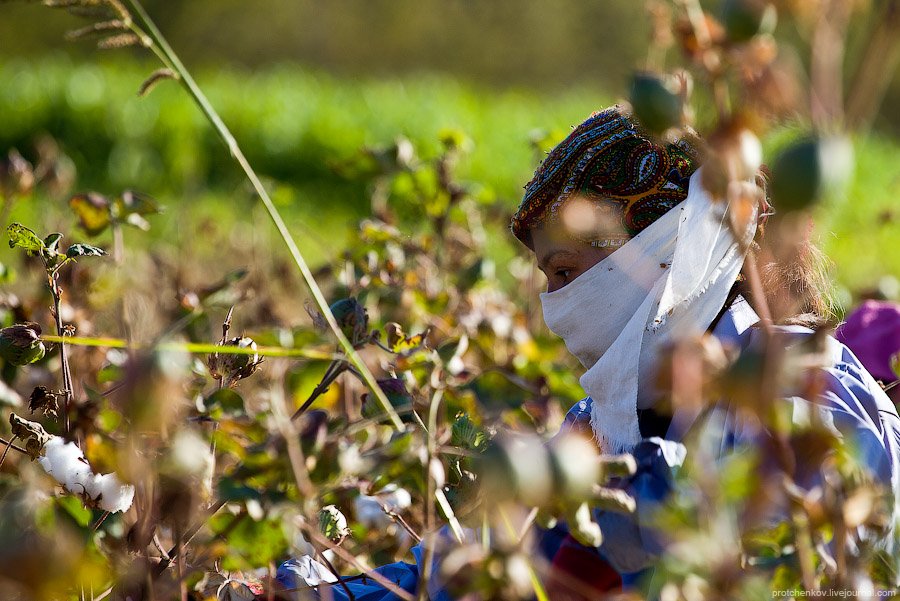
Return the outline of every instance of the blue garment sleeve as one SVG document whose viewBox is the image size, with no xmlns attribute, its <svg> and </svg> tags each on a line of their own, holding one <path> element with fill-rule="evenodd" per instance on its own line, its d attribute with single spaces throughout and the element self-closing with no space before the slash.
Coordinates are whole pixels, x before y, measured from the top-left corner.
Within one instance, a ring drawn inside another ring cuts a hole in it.
<svg viewBox="0 0 900 601">
<path fill-rule="evenodd" d="M 678 442 L 655 437 L 642 440 L 632 451 L 636 461 L 637 470 L 634 476 L 610 484 L 627 492 L 636 500 L 636 515 L 627 515 L 610 511 L 595 511 L 595 518 L 603 533 L 603 542 L 598 550 L 627 580 L 627 575 L 643 570 L 662 549 L 658 536 L 653 530 L 642 525 L 649 522 L 649 517 L 671 491 L 673 470 L 683 463 L 686 452 L 685 447 Z M 578 403 L 568 412 L 560 433 L 575 432 L 590 437 L 592 433 L 590 425 L 592 399 L 586 398 Z"/>
<path fill-rule="evenodd" d="M 783 401 L 794 405 L 794 423 L 801 425 L 809 411 L 816 410 L 859 458 L 860 463 L 868 467 L 873 477 L 893 493 L 893 528 L 878 543 L 893 556 L 900 556 L 900 451 L 900 420 L 896 408 L 878 384 L 845 346 L 829 338 L 828 349 L 832 365 L 823 369 L 826 388 L 814 403 L 790 395 Z M 685 453 L 683 445 L 671 440 L 652 438 L 641 442 L 633 451 L 638 468 L 634 477 L 619 482 L 618 486 L 634 497 L 637 509 L 635 515 L 625 515 L 612 512 L 596 512 L 596 518 L 604 534 L 604 541 L 599 550 L 628 581 L 627 575 L 645 568 L 661 550 L 660 534 L 648 527 L 649 517 L 671 491 L 673 470 L 682 464 Z M 722 407 L 717 413 L 720 418 L 705 426 L 720 429 L 721 455 L 733 452 L 744 444 L 752 444 L 753 436 L 747 436 L 733 413 Z M 561 432 L 574 431 L 592 437 L 590 422 L 592 400 L 588 398 L 576 404 L 567 414 Z M 789 344 L 797 342 L 810 335 L 810 331 L 804 328 L 783 328 Z"/>
</svg>

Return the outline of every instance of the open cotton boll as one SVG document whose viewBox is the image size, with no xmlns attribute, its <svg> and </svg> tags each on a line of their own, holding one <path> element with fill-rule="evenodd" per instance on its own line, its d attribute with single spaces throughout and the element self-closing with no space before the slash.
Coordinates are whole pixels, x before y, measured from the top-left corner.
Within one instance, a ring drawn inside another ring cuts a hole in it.
<svg viewBox="0 0 900 601">
<path fill-rule="evenodd" d="M 85 494 L 94 477 L 89 464 L 78 447 L 72 442 L 67 442 L 60 437 L 54 436 L 46 444 L 44 448 L 45 455 L 37 459 L 46 472 L 53 477 L 69 491 L 78 494 Z"/>
<path fill-rule="evenodd" d="M 126 511 L 132 504 L 134 493 L 134 486 L 122 484 L 114 473 L 95 475 L 79 447 L 71 442 L 67 442 L 60 437 L 54 436 L 44 446 L 44 456 L 37 458 L 40 464 L 46 472 L 60 483 L 71 493 L 81 495 L 96 503 L 102 510 L 112 512 Z"/>
<path fill-rule="evenodd" d="M 100 508 L 105 511 L 113 512 L 123 512 L 128 510 L 132 504 L 135 490 L 133 485 L 124 485 L 118 478 L 115 473 L 109 473 L 95 476 L 94 482 L 96 494 L 90 493 L 91 498 L 98 502 Z"/>
</svg>

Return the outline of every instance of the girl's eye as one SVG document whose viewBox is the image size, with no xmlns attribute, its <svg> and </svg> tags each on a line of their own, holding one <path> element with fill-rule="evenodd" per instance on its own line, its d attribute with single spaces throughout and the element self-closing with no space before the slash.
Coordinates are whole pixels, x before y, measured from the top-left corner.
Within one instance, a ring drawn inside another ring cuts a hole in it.
<svg viewBox="0 0 900 601">
<path fill-rule="evenodd" d="M 569 276 L 570 275 L 572 270 L 568 269 L 560 269 L 555 272 L 555 275 L 559 276 L 566 280 L 568 280 Z"/>
</svg>

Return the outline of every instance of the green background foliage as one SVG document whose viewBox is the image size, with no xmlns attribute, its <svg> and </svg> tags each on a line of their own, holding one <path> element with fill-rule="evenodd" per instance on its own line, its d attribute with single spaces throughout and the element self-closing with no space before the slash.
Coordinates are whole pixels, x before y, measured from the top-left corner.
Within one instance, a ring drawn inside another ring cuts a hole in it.
<svg viewBox="0 0 900 601">
<path fill-rule="evenodd" d="M 258 170 L 268 178 L 275 197 L 298 230 L 302 248 L 317 262 L 331 259 L 335 240 L 346 241 L 348 226 L 369 212 L 370 171 L 358 166 L 362 147 L 389 146 L 400 136 L 410 139 L 425 156 L 435 154 L 448 131 L 463 133 L 470 151 L 460 159 L 460 178 L 476 183 L 475 193 L 484 206 L 511 214 L 547 143 L 558 139 L 594 110 L 615 101 L 623 90 L 584 85 L 555 94 L 536 90 L 502 90 L 438 75 L 353 79 L 282 65 L 255 74 L 242 68 L 201 71 L 199 80 Z M 211 218 L 226 233 L 249 213 L 222 209 L 235 206 L 251 208 L 253 197 L 200 113 L 172 82 L 163 82 L 142 99 L 135 94 L 149 69 L 135 62 L 106 60 L 96 64 L 58 57 L 40 60 L 17 59 L 0 66 L 0 131 L 0 148 L 16 148 L 33 161 L 36 141 L 45 133 L 53 137 L 77 167 L 77 191 L 95 190 L 109 195 L 127 188 L 151 192 L 169 210 L 150 235 L 177 241 Z M 893 278 L 900 276 L 900 221 L 895 206 L 900 193 L 900 149 L 896 139 L 879 132 L 855 138 L 856 168 L 848 196 L 821 207 L 818 218 L 820 242 L 833 261 L 842 305 L 882 287 L 880 294 L 896 294 Z M 516 246 L 505 231 L 491 231 L 489 249 L 508 259 Z M 771 161 L 790 129 L 767 138 L 766 161 Z M 44 212 L 48 200 L 20 204 L 16 211 Z M 192 253 L 216 255 L 213 249 L 191 248 Z"/>
</svg>

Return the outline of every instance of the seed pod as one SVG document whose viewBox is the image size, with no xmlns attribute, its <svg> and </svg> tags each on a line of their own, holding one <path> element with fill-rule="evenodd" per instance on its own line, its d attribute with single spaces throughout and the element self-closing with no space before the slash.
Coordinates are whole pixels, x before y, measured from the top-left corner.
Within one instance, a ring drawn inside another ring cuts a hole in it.
<svg viewBox="0 0 900 601">
<path fill-rule="evenodd" d="M 598 449 L 596 445 L 584 437 L 573 434 L 568 434 L 556 438 L 549 450 L 556 482 L 555 489 L 565 495 L 568 500 L 583 500 L 587 498 L 601 475 L 601 470 L 598 461 Z"/>
<path fill-rule="evenodd" d="M 322 508 L 319 513 L 319 528 L 321 533 L 326 537 L 333 542 L 339 542 L 346 538 L 350 533 L 346 518 L 338 508 L 334 505 L 329 505 Z"/>
<path fill-rule="evenodd" d="M 600 458 L 600 463 L 604 477 L 608 478 L 613 477 L 624 477 L 634 475 L 637 469 L 636 462 L 633 456 L 629 454 L 622 454 L 620 455 L 606 455 Z"/>
<path fill-rule="evenodd" d="M 11 149 L 8 154 L 6 159 L 0 160 L 0 197 L 7 198 L 15 195 L 24 196 L 29 194 L 33 188 L 35 180 L 33 166 L 15 149 Z"/>
<path fill-rule="evenodd" d="M 229 346 L 252 350 L 254 353 L 242 354 L 235 354 L 215 353 L 209 357 L 208 364 L 210 371 L 214 378 L 223 380 L 224 385 L 229 386 L 242 379 L 249 377 L 256 371 L 262 360 L 256 352 L 257 345 L 250 337 L 234 337 L 221 346 Z"/>
<path fill-rule="evenodd" d="M 840 137 L 823 138 L 811 137 L 792 144 L 777 157 L 772 167 L 771 188 L 772 203 L 776 211 L 787 212 L 807 209 L 824 198 L 840 192 L 845 186 L 851 174 L 853 163 L 853 152 L 851 143 L 846 138 Z"/>
<path fill-rule="evenodd" d="M 0 332 L 0 356 L 11 364 L 19 366 L 30 364 L 40 360 L 46 354 L 46 349 L 40 338 L 42 328 L 35 322 L 26 322 L 3 328 Z"/>
<path fill-rule="evenodd" d="M 329 307 L 337 323 L 346 337 L 355 345 L 362 341 L 367 337 L 368 331 L 368 316 L 366 311 L 362 304 L 354 297 L 338 300 Z"/>
<path fill-rule="evenodd" d="M 602 542 L 603 538 L 601 530 L 599 526 L 593 519 L 590 506 L 586 501 L 578 505 L 574 511 L 569 511 L 567 517 L 567 522 L 572 536 L 580 543 L 588 547 L 598 547 Z"/>
<path fill-rule="evenodd" d="M 536 436 L 508 435 L 494 441 L 479 458 L 479 477 L 484 485 L 487 496 L 499 500 L 515 498 L 530 506 L 541 506 L 548 502 L 553 492 L 553 477 L 549 455 L 545 446 Z"/>
<path fill-rule="evenodd" d="M 671 128 L 681 125 L 684 106 L 684 98 L 677 90 L 674 80 L 670 77 L 648 72 L 639 72 L 634 74 L 631 83 L 630 100 L 635 116 L 640 123 L 652 133 L 660 134 Z"/>
<path fill-rule="evenodd" d="M 384 329 L 387 335 L 387 346 L 392 349 L 405 339 L 405 335 L 401 325 L 395 322 L 390 322 L 385 325 Z"/>
<path fill-rule="evenodd" d="M 774 31 L 777 20 L 777 12 L 774 5 L 766 0 L 725 0 L 722 6 L 721 16 L 728 38 L 734 42 L 745 42 L 757 35 Z"/>
<path fill-rule="evenodd" d="M 409 409 L 413 403 L 413 397 L 407 390 L 404 381 L 398 378 L 389 378 L 376 381 L 391 404 L 396 409 Z M 370 420 L 379 417 L 383 412 L 383 408 L 368 392 L 362 396 L 362 415 Z"/>
</svg>

